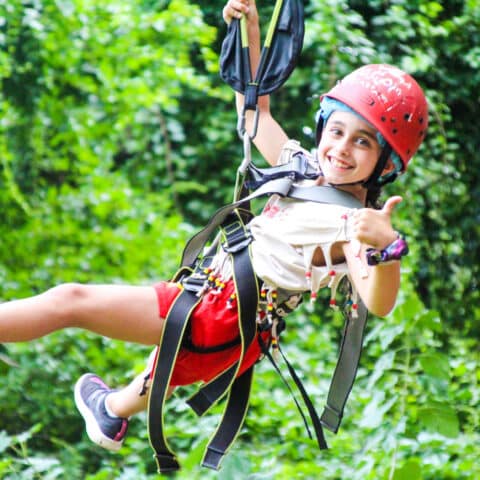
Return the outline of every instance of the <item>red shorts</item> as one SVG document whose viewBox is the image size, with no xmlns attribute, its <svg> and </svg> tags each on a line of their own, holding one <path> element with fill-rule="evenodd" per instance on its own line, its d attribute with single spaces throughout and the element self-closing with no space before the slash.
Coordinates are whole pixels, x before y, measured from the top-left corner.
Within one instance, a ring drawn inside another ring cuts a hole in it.
<svg viewBox="0 0 480 480">
<path fill-rule="evenodd" d="M 190 318 L 191 341 L 195 347 L 208 348 L 230 343 L 239 337 L 238 318 L 238 312 L 235 301 L 233 308 L 228 308 L 228 300 L 234 291 L 234 281 L 229 281 L 221 292 L 208 291 L 204 295 L 200 303 L 195 307 Z M 193 352 L 184 347 L 180 349 L 172 375 L 170 386 L 185 385 L 200 381 L 208 382 L 232 365 L 239 359 L 241 349 L 239 344 L 218 352 L 212 353 L 203 353 Z M 165 318 L 171 305 L 181 291 L 178 284 L 170 282 L 161 282 L 153 286 L 157 293 L 160 318 Z M 262 353 L 256 337 L 245 353 L 240 369 L 239 375 L 245 371 L 257 361 Z M 268 340 L 269 332 L 261 335 L 264 340 Z"/>
</svg>

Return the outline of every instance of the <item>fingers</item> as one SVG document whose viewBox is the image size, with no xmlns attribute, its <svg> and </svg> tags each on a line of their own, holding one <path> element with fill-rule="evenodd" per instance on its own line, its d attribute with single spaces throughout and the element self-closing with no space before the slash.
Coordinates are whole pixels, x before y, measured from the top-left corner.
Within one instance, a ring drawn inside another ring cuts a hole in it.
<svg viewBox="0 0 480 480">
<path fill-rule="evenodd" d="M 353 216 L 353 221 L 354 237 L 360 242 L 376 248 L 382 249 L 393 241 L 397 235 L 392 226 L 392 215 L 397 205 L 402 201 L 402 197 L 398 196 L 392 196 L 387 199 L 381 211 L 369 208 L 364 208 L 356 210 Z"/>
<path fill-rule="evenodd" d="M 229 0 L 223 9 L 222 14 L 224 20 L 228 25 L 233 18 L 241 18 L 243 14 L 247 15 L 249 11 L 248 0 Z"/>
<path fill-rule="evenodd" d="M 382 212 L 386 213 L 387 215 L 391 216 L 395 207 L 403 200 L 401 196 L 393 196 L 388 198 L 384 205 L 382 209 Z"/>
</svg>

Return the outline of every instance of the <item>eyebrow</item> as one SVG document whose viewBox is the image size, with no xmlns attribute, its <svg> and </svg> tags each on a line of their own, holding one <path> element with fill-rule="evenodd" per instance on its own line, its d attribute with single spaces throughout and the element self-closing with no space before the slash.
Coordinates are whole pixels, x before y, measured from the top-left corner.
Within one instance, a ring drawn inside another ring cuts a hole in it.
<svg viewBox="0 0 480 480">
<path fill-rule="evenodd" d="M 372 131 L 363 129 L 360 129 L 356 132 L 366 136 L 378 143 L 376 132 L 377 131 L 373 132 Z M 331 124 L 343 127 L 347 126 L 346 125 L 346 123 L 342 121 L 338 120 L 333 120 L 332 119 Z"/>
</svg>

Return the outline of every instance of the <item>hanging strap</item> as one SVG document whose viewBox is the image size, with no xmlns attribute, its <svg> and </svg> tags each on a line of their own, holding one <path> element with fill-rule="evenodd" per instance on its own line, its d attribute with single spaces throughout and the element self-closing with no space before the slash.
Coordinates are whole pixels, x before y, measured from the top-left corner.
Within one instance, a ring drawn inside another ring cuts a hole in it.
<svg viewBox="0 0 480 480">
<path fill-rule="evenodd" d="M 339 356 L 330 387 L 325 408 L 321 416 L 322 425 L 331 431 L 337 433 L 343 416 L 344 408 L 355 379 L 362 351 L 363 339 L 367 321 L 368 311 L 362 301 L 359 298 L 357 312 L 359 317 L 355 318 L 350 314 L 347 315 L 342 339 L 341 343 Z"/>
<path fill-rule="evenodd" d="M 367 319 L 368 311 L 360 299 L 357 308 L 358 317 L 354 318 L 350 312 L 345 315 L 345 324 L 341 342 L 339 355 L 327 396 L 327 401 L 320 419 L 310 398 L 301 380 L 293 367 L 278 344 L 277 347 L 287 367 L 291 377 L 297 387 L 308 410 L 314 429 L 318 445 L 320 450 L 328 449 L 322 426 L 337 434 L 341 423 L 345 406 L 352 388 L 357 373 L 362 350 L 363 340 Z M 290 392 L 304 422 L 308 435 L 312 437 L 306 418 L 289 384 L 283 375 L 277 363 L 266 345 L 259 339 L 263 352 L 268 358 Z"/>
<path fill-rule="evenodd" d="M 174 453 L 169 446 L 164 434 L 164 423 L 163 414 L 168 388 L 187 322 L 194 308 L 200 300 L 195 293 L 184 288 L 171 307 L 165 319 L 164 329 L 154 370 L 148 407 L 148 431 L 150 444 L 154 451 L 154 457 L 156 461 L 159 473 L 166 473 L 178 470 L 180 466 Z"/>
<path fill-rule="evenodd" d="M 247 413 L 254 368 L 253 366 L 233 381 L 229 394 L 226 409 L 223 418 L 207 448 L 202 463 L 203 466 L 213 469 L 218 470 L 221 462 L 238 435 L 245 419 Z"/>
</svg>

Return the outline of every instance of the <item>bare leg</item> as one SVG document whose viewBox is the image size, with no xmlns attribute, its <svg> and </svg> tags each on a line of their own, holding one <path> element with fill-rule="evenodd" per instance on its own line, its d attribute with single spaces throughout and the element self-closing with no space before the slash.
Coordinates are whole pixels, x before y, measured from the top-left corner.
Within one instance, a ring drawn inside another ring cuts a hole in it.
<svg viewBox="0 0 480 480">
<path fill-rule="evenodd" d="M 148 394 L 140 396 L 144 383 L 144 380 L 147 372 L 144 372 L 139 375 L 128 385 L 123 389 L 110 393 L 106 399 L 106 403 L 111 412 L 120 417 L 124 418 L 128 418 L 139 412 L 146 410 L 148 405 Z"/>
<path fill-rule="evenodd" d="M 67 327 L 83 328 L 107 337 L 149 345 L 158 344 L 165 321 L 159 317 L 157 298 L 154 288 L 149 286 L 97 285 L 63 284 L 34 297 L 4 303 L 0 305 L 0 343 L 28 341 Z"/>
<path fill-rule="evenodd" d="M 147 390 L 145 395 L 139 396 L 145 384 L 145 377 L 150 372 L 146 371 L 139 375 L 128 385 L 122 389 L 113 392 L 108 395 L 106 399 L 106 403 L 111 412 L 120 417 L 124 418 L 128 418 L 138 413 L 147 409 L 149 396 L 150 381 L 147 381 Z M 174 387 L 171 387 L 168 391 L 167 395 L 169 396 L 173 393 Z"/>
</svg>

